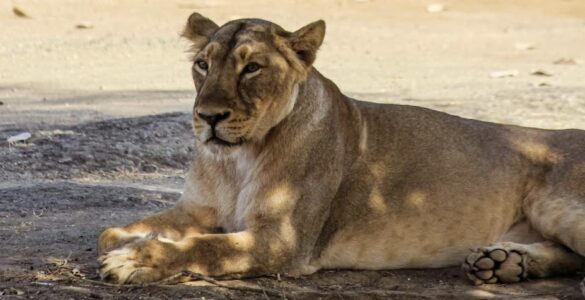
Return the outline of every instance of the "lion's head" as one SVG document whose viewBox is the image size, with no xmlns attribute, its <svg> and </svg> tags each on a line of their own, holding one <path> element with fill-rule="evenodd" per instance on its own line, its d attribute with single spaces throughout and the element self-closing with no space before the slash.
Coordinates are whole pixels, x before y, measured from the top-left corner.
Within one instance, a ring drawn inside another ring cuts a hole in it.
<svg viewBox="0 0 585 300">
<path fill-rule="evenodd" d="M 260 142 L 270 130 L 285 118 L 294 108 L 298 91 L 298 86 L 306 77 L 316 56 L 317 51 L 323 40 L 325 32 L 325 23 L 321 21 L 314 22 L 294 32 L 289 32 L 270 22 L 257 19 L 243 19 L 231 21 L 220 27 L 210 20 L 197 13 L 193 13 L 189 18 L 183 36 L 192 41 L 193 59 L 192 74 L 197 92 L 193 112 L 194 129 L 197 140 L 203 145 L 215 149 L 237 146 L 242 144 Z"/>
</svg>

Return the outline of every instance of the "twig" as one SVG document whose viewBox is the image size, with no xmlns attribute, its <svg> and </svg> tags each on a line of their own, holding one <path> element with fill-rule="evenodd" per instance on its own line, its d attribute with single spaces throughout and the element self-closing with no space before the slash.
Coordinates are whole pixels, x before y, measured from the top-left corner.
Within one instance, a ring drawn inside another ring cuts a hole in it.
<svg viewBox="0 0 585 300">
<path fill-rule="evenodd" d="M 181 273 L 178 273 L 158 281 L 142 284 L 120 284 L 110 283 L 103 281 L 77 277 L 72 274 L 67 273 L 66 276 L 71 279 L 104 286 L 122 288 L 122 287 L 127 288 L 138 288 L 154 286 L 159 286 L 166 285 L 172 283 L 176 283 L 176 279 L 181 278 L 179 277 L 185 276 Z"/>
<path fill-rule="evenodd" d="M 238 285 L 233 285 L 222 282 L 214 279 L 214 278 L 197 273 L 192 272 L 188 271 L 184 271 L 180 274 L 183 276 L 189 277 L 192 279 L 197 279 L 205 281 L 214 285 L 218 287 L 234 290 L 244 291 L 258 293 L 278 297 L 282 297 L 286 298 L 286 294 L 283 290 L 282 292 L 274 289 L 262 287 L 250 287 Z"/>
<path fill-rule="evenodd" d="M 283 290 L 278 290 L 261 286 L 259 287 L 254 287 L 229 284 L 204 275 L 188 271 L 184 271 L 158 281 L 145 284 L 115 284 L 102 281 L 76 277 L 72 274 L 67 273 L 66 276 L 75 281 L 79 281 L 103 286 L 119 288 L 126 288 L 161 287 L 171 287 L 169 283 L 177 283 L 179 278 L 184 277 L 190 279 L 201 280 L 209 283 L 217 287 L 231 290 L 256 293 L 260 294 L 269 300 L 268 296 L 272 296 L 278 299 L 289 299 L 291 291 L 287 293 Z M 436 294 L 422 295 L 418 292 L 402 291 L 372 290 L 365 293 L 358 291 L 336 292 L 337 297 L 346 298 L 344 297 L 354 298 L 360 296 L 379 296 L 392 298 L 397 297 L 399 298 L 411 296 L 416 296 L 416 298 L 433 299 L 439 296 L 447 296 L 443 294 Z M 299 294 L 307 293 L 312 296 L 317 297 L 324 297 L 331 296 L 331 293 L 326 291 L 312 291 L 308 292 L 300 291 L 296 291 L 292 294 L 301 293 Z"/>
<path fill-rule="evenodd" d="M 283 291 L 279 291 L 274 289 L 263 287 L 253 287 L 229 284 L 217 280 L 208 276 L 188 271 L 184 271 L 158 281 L 144 284 L 116 284 L 103 281 L 77 277 L 72 274 L 66 273 L 67 277 L 73 280 L 80 281 L 97 285 L 120 288 L 138 288 L 167 285 L 171 283 L 178 283 L 177 279 L 184 277 L 191 279 L 201 280 L 210 283 L 217 287 L 233 290 L 248 292 L 259 293 L 265 296 L 272 296 L 286 299 L 286 293 Z"/>
</svg>

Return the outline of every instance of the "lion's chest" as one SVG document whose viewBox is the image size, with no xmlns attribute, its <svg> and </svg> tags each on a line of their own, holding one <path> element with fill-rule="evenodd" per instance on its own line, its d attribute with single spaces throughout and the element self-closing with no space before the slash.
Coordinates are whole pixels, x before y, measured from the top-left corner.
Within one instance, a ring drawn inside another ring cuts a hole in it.
<svg viewBox="0 0 585 300">
<path fill-rule="evenodd" d="M 248 217 L 252 210 L 256 193 L 259 188 L 258 181 L 256 177 L 256 167 L 255 160 L 248 155 L 243 154 L 239 154 L 234 156 L 233 160 L 227 169 L 229 174 L 226 176 L 216 178 L 216 184 L 214 189 L 215 199 L 215 204 L 217 209 L 219 224 L 226 232 L 235 232 L 245 230 Z"/>
</svg>

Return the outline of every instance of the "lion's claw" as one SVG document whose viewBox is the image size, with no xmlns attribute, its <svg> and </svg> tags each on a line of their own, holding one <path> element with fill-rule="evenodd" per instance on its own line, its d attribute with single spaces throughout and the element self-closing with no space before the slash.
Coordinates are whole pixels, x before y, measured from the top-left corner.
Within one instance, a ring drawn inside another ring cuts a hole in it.
<svg viewBox="0 0 585 300">
<path fill-rule="evenodd" d="M 160 250 L 160 248 L 152 247 L 152 244 L 142 242 L 127 245 L 119 249 L 108 252 L 99 258 L 101 265 L 99 269 L 99 274 L 102 279 L 120 284 L 139 284 L 156 281 L 162 279 L 166 273 L 164 268 L 157 267 L 165 264 L 153 260 L 153 256 L 148 252 L 156 249 Z M 158 241 L 150 241 L 155 243 Z"/>
</svg>

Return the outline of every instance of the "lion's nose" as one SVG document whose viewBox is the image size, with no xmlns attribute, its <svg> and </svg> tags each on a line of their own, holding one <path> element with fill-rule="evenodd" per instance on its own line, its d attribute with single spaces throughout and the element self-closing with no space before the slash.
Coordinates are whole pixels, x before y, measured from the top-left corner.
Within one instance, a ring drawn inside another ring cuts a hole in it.
<svg viewBox="0 0 585 300">
<path fill-rule="evenodd" d="M 214 126 L 221 121 L 226 119 L 229 117 L 230 113 L 229 111 L 227 112 L 212 114 L 207 114 L 199 112 L 197 114 L 200 118 L 207 122 L 210 126 Z"/>
</svg>

